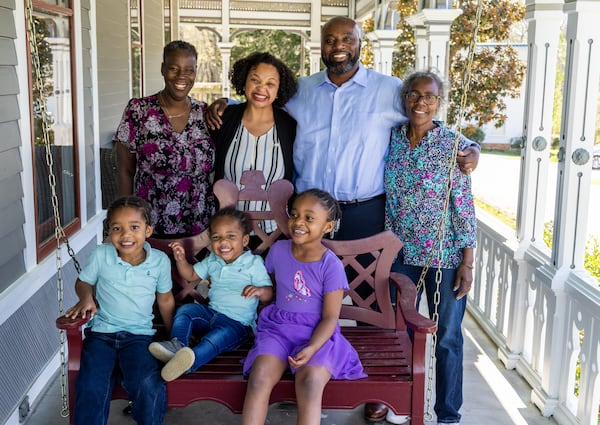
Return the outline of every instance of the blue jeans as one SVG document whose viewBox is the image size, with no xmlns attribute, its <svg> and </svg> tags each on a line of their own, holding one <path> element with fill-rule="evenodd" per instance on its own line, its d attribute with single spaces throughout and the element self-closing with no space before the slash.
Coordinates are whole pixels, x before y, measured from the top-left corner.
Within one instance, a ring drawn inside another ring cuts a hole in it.
<svg viewBox="0 0 600 425">
<path fill-rule="evenodd" d="M 195 355 L 195 360 L 193 365 L 186 373 L 192 372 L 213 359 L 221 353 L 232 351 L 236 349 L 247 340 L 252 333 L 252 328 L 232 319 L 227 316 L 216 311 L 203 304 L 191 303 L 180 306 L 175 315 L 171 332 L 171 338 L 175 338 L 185 346 L 189 346 L 190 338 L 193 333 L 201 336 L 201 340 L 192 349 Z"/>
<path fill-rule="evenodd" d="M 461 325 L 466 309 L 466 297 L 456 301 L 457 291 L 453 291 L 456 269 L 450 269 L 444 268 L 442 272 L 442 277 L 440 285 L 440 300 L 437 310 L 439 315 L 438 320 L 437 341 L 435 353 L 436 359 L 436 400 L 434 408 L 437 417 L 438 423 L 452 423 L 459 422 L 461 417 L 459 410 L 463 403 L 462 391 L 463 369 L 463 338 Z M 430 267 L 425 276 L 424 288 L 426 292 L 429 311 L 432 318 L 434 310 L 434 296 L 437 285 L 435 281 L 437 267 Z M 403 256 L 401 251 L 391 270 L 407 275 L 416 284 L 420 278 L 422 267 L 403 264 Z M 419 305 L 422 289 L 418 295 L 417 305 Z"/>
<path fill-rule="evenodd" d="M 99 333 L 86 329 L 83 344 L 80 370 L 77 377 L 75 391 L 76 395 L 73 425 L 102 425 L 107 424 L 113 387 L 119 381 L 133 402 L 131 415 L 139 425 L 161 425 L 166 408 L 166 391 L 165 384 L 160 375 L 160 363 L 147 351 L 151 340 L 151 335 L 135 335 L 124 331 L 115 333 Z"/>
</svg>

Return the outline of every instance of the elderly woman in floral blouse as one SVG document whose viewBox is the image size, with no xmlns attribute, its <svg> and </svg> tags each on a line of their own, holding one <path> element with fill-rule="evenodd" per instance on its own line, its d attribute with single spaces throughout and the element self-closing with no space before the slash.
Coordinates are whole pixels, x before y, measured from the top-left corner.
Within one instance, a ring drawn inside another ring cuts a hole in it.
<svg viewBox="0 0 600 425">
<path fill-rule="evenodd" d="M 416 72 L 405 80 L 401 93 L 409 122 L 392 130 L 390 150 L 385 169 L 386 207 L 386 227 L 394 232 L 405 245 L 392 269 L 408 276 L 417 284 L 425 266 L 429 266 L 425 276 L 424 284 L 431 317 L 435 311 L 439 314 L 436 353 L 436 399 L 435 408 L 438 424 L 458 424 L 461 417 L 459 410 L 462 404 L 462 382 L 463 340 L 461 324 L 465 312 L 466 298 L 473 281 L 473 251 L 476 240 L 476 224 L 470 176 L 460 172 L 456 163 L 451 170 L 449 166 L 455 156 L 454 146 L 457 135 L 434 118 L 440 106 L 443 84 L 436 74 L 429 72 Z M 472 145 L 470 141 L 459 134 L 457 150 L 463 150 Z M 441 271 L 438 306 L 433 305 L 437 289 L 436 274 L 438 267 Z M 393 414 L 389 413 L 390 423 L 401 423 Z M 443 221 L 444 232 L 440 240 L 437 233 Z M 449 205 L 445 207 L 446 196 L 450 190 Z"/>
<path fill-rule="evenodd" d="M 214 164 L 214 147 L 205 122 L 206 103 L 195 100 L 188 95 L 196 79 L 197 52 L 193 45 L 183 41 L 174 41 L 164 46 L 161 70 L 164 80 L 164 88 L 156 94 L 147 97 L 130 99 L 114 137 L 117 152 L 118 192 L 120 196 L 134 194 L 146 200 L 151 205 L 155 236 L 180 236 L 200 233 L 207 227 L 208 221 L 214 210 L 214 199 L 209 178 Z"/>
</svg>

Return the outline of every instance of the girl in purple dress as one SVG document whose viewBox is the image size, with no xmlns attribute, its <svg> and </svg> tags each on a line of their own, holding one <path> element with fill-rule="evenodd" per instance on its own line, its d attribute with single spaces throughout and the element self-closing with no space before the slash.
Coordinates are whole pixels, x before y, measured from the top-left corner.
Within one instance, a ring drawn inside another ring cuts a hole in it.
<svg viewBox="0 0 600 425">
<path fill-rule="evenodd" d="M 324 387 L 330 379 L 358 379 L 366 376 L 355 350 L 341 334 L 338 322 L 344 292 L 348 285 L 343 265 L 336 255 L 321 243 L 323 236 L 334 231 L 341 214 L 339 205 L 328 193 L 317 189 L 310 189 L 298 195 L 294 200 L 289 219 L 290 240 L 276 242 L 270 250 L 265 264 L 276 285 L 276 302 L 261 311 L 255 336 L 255 343 L 244 362 L 244 374 L 249 376 L 247 391 L 243 409 L 243 424 L 265 424 L 270 393 L 288 366 L 295 375 L 295 387 L 298 409 L 298 424 L 319 424 L 321 417 L 321 404 Z"/>
</svg>

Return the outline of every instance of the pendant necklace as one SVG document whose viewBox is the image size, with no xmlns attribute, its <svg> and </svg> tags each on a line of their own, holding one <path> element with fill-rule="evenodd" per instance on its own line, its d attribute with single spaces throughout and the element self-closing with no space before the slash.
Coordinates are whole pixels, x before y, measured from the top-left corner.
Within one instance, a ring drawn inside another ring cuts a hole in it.
<svg viewBox="0 0 600 425">
<path fill-rule="evenodd" d="M 175 115 L 170 114 L 166 106 L 166 102 L 165 102 L 161 91 L 158 95 L 161 107 L 162 107 L 165 113 L 165 114 L 169 120 L 173 118 L 178 118 L 183 116 L 190 112 L 191 108 L 187 110 L 179 114 L 175 114 Z"/>
</svg>

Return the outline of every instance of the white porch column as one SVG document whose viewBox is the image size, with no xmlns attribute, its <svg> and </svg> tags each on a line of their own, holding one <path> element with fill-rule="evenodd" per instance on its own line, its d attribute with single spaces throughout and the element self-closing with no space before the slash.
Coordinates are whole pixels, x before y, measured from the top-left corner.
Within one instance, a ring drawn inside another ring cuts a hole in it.
<svg viewBox="0 0 600 425">
<path fill-rule="evenodd" d="M 310 40 L 306 46 L 309 50 L 309 58 L 310 70 L 309 68 L 310 75 L 320 71 L 321 67 L 321 0 L 316 0 L 311 2 L 310 30 L 311 30 Z"/>
<path fill-rule="evenodd" d="M 591 154 L 594 141 L 600 71 L 600 32 L 598 28 L 600 21 L 600 2 L 596 0 L 566 0 L 564 10 L 568 17 L 566 38 L 567 44 L 563 98 L 563 106 L 557 181 L 556 209 L 554 227 L 553 248 L 551 262 L 557 268 L 582 269 L 587 232 L 591 178 Z"/>
<path fill-rule="evenodd" d="M 416 60 L 414 65 L 416 70 L 422 70 L 427 69 L 428 65 L 428 61 L 427 59 L 429 55 L 428 47 L 427 34 L 427 30 L 425 26 L 421 25 L 417 25 L 413 27 L 414 32 L 415 56 Z"/>
<path fill-rule="evenodd" d="M 568 350 L 565 346 L 574 342 L 572 323 L 568 323 L 568 294 L 567 279 L 573 270 L 582 270 L 587 232 L 587 226 L 590 203 L 591 173 L 591 154 L 594 141 L 600 71 L 600 32 L 597 27 L 600 20 L 600 3 L 596 0 L 567 0 L 564 5 L 567 21 L 565 74 L 556 195 L 551 264 L 556 270 L 551 285 L 556 301 L 553 315 L 547 318 L 551 336 L 545 343 L 541 374 L 541 385 L 532 390 L 532 400 L 545 415 L 555 414 L 557 403 L 564 403 L 569 396 L 562 383 L 570 381 L 564 375 L 569 368 L 559 369 L 568 359 Z M 590 399 L 579 403 L 577 416 L 586 419 L 585 425 L 597 424 L 597 407 L 594 413 Z M 587 357 L 581 359 L 581 370 L 591 370 L 590 362 L 596 361 Z M 588 384 L 582 380 L 582 385 Z"/>
<path fill-rule="evenodd" d="M 448 80 L 449 70 L 449 48 L 450 28 L 454 20 L 463 13 L 461 9 L 441 8 L 437 9 L 422 9 L 416 14 L 405 18 L 415 30 L 415 35 L 423 36 L 423 30 L 425 33 L 425 43 L 417 44 L 421 51 L 417 51 L 417 68 L 434 70 L 443 80 Z M 447 104 L 443 102 L 438 112 L 438 117 L 445 122 L 447 111 Z M 424 56 L 426 57 L 425 64 L 422 64 L 420 59 Z M 440 5 L 446 5 L 445 2 Z"/>
<path fill-rule="evenodd" d="M 525 115 L 523 134 L 525 142 L 521 149 L 521 163 L 517 220 L 517 235 L 519 246 L 515 253 L 515 259 L 519 265 L 513 306 L 514 318 L 507 329 L 506 346 L 499 347 L 498 356 L 508 369 L 519 368 L 519 361 L 524 348 L 524 341 L 526 330 L 522 323 L 527 323 L 527 315 L 531 308 L 527 303 L 528 286 L 530 269 L 526 256 L 538 257 L 536 246 L 546 249 L 543 237 L 546 197 L 548 182 L 549 150 L 551 142 L 552 119 L 556 68 L 560 28 L 563 17 L 562 0 L 527 0 L 525 17 L 528 22 L 528 50 L 526 92 L 524 110 Z M 556 397 L 543 397 L 547 400 L 537 405 L 545 414 L 554 409 L 556 402 Z M 546 317 L 547 322 L 552 322 L 552 317 Z M 532 399 L 540 399 L 532 393 Z"/>
<path fill-rule="evenodd" d="M 311 41 L 311 42 L 306 43 L 306 47 L 309 49 L 310 75 L 320 71 L 321 65 L 321 47 L 320 42 L 315 42 Z"/>
<path fill-rule="evenodd" d="M 525 144 L 522 148 L 521 182 L 520 180 L 517 225 L 517 235 L 522 251 L 533 243 L 545 244 L 542 239 L 543 233 L 547 187 L 547 176 L 549 160 L 549 150 L 551 142 L 552 118 L 556 68 L 560 27 L 564 16 L 562 10 L 563 0 L 527 0 L 526 13 L 525 17 L 528 22 L 528 53 L 524 129 Z"/>
<path fill-rule="evenodd" d="M 395 43 L 397 38 L 400 34 L 400 31 L 396 30 L 376 30 L 366 34 L 366 37 L 372 41 L 373 45 L 374 60 L 375 70 L 386 75 L 391 75 L 392 71 L 392 59 L 395 48 Z"/>
<path fill-rule="evenodd" d="M 228 98 L 230 97 L 230 93 L 229 74 L 230 66 L 231 50 L 233 46 L 233 42 L 219 42 L 218 45 L 221 53 L 222 61 L 221 79 L 222 83 L 222 97 Z"/>
<path fill-rule="evenodd" d="M 221 77 L 222 87 L 222 97 L 229 98 L 231 93 L 230 89 L 229 78 L 231 51 L 233 44 L 230 40 L 230 4 L 229 0 L 222 0 L 221 19 L 222 22 L 221 27 L 221 41 L 217 43 L 218 47 L 219 47 L 222 59 Z"/>
<path fill-rule="evenodd" d="M 180 38 L 179 33 L 179 0 L 172 0 L 170 4 L 170 12 L 169 10 L 170 15 L 171 37 L 171 41 L 176 40 Z"/>
<path fill-rule="evenodd" d="M 449 71 L 449 46 L 450 28 L 454 20 L 463 13 L 461 9 L 423 9 L 416 14 L 406 18 L 410 25 L 417 29 L 420 26 L 425 28 L 425 35 L 427 46 L 427 59 L 426 68 L 435 68 L 439 74 L 443 79 L 447 79 Z M 421 51 L 420 56 L 425 55 Z"/>
</svg>

